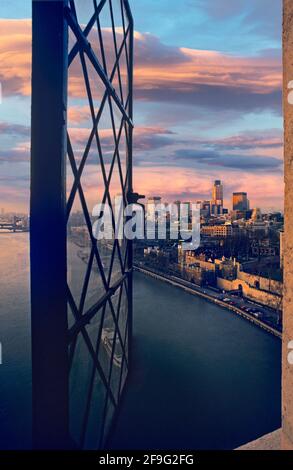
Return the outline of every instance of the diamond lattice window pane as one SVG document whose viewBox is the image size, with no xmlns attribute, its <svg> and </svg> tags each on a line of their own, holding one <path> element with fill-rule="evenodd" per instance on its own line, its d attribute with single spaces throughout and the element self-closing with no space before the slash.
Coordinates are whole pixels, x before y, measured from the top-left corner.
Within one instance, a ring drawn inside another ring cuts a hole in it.
<svg viewBox="0 0 293 470">
<path fill-rule="evenodd" d="M 98 228 L 97 221 L 104 212 L 99 204 L 107 204 L 115 215 L 115 201 L 118 206 L 118 220 L 123 224 L 131 171 L 131 162 L 129 158 L 131 116 L 128 116 L 132 94 L 129 85 L 131 53 L 129 49 L 130 25 L 124 0 L 70 0 L 69 5 L 69 24 L 71 28 L 69 36 L 68 111 L 67 213 L 68 217 L 68 288 L 70 340 L 69 345 L 70 371 L 70 428 L 72 437 L 79 448 L 97 448 L 103 444 L 124 385 L 128 369 L 128 299 L 129 295 L 127 271 L 129 248 L 129 243 L 120 235 L 118 239 L 101 236 L 103 227 Z M 110 231 L 113 235 L 118 233 L 117 219 L 110 217 Z"/>
</svg>

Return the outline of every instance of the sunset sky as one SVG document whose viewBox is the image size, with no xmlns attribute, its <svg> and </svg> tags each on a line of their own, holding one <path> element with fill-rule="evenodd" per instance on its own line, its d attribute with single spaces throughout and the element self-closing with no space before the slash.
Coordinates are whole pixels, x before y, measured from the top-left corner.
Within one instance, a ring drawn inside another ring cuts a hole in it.
<svg viewBox="0 0 293 470">
<path fill-rule="evenodd" d="M 211 188 L 214 178 L 223 180 L 226 206 L 230 207 L 232 191 L 247 191 L 252 207 L 258 206 L 265 209 L 283 209 L 283 185 L 281 91 L 281 0 L 131 0 L 131 4 L 135 21 L 135 80 L 134 189 L 149 196 L 160 195 L 167 200 L 193 201 L 211 198 Z M 0 80 L 2 84 L 3 98 L 0 107 L 0 177 L 1 191 L 0 206 L 8 210 L 27 210 L 29 197 L 30 99 L 31 55 L 31 13 L 29 0 L 0 0 Z M 86 103 L 82 100 L 80 84 L 76 78 L 70 85 L 71 110 L 68 124 L 76 141 L 86 140 L 89 127 Z M 79 1 L 81 23 L 89 19 L 88 10 L 90 0 Z M 106 125 L 103 130 L 106 139 L 108 130 Z"/>
</svg>

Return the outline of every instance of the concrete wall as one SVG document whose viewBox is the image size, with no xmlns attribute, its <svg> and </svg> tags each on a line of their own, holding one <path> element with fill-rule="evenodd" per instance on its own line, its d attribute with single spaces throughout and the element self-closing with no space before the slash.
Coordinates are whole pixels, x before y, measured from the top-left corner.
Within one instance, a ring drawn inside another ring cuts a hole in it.
<svg viewBox="0 0 293 470">
<path fill-rule="evenodd" d="M 244 271 L 238 271 L 238 280 L 242 280 L 252 287 L 255 287 L 258 283 L 261 290 L 281 295 L 283 287 L 281 282 L 273 280 L 259 276 L 243 272 Z"/>
<path fill-rule="evenodd" d="M 280 297 L 274 294 L 264 291 L 259 290 L 249 286 L 244 280 L 238 279 L 231 281 L 217 277 L 217 287 L 223 290 L 229 291 L 230 290 L 237 290 L 239 287 L 239 285 L 242 285 L 243 295 L 247 298 L 269 307 L 280 310 L 282 307 L 282 301 Z"/>
<path fill-rule="evenodd" d="M 288 359 L 288 347 L 289 341 L 293 340 L 293 97 L 292 90 L 288 90 L 288 85 L 293 79 L 293 0 L 283 0 L 283 98 L 284 120 L 284 142 L 285 172 L 285 223 L 284 246 L 284 288 L 283 333 L 282 378 L 282 449 L 293 449 L 293 364 L 290 365 Z"/>
</svg>

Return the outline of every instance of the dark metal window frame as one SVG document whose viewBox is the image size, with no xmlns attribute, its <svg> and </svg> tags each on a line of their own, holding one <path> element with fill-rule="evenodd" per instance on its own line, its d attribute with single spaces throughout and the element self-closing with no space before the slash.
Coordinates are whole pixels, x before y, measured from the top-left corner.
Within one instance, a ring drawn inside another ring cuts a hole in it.
<svg viewBox="0 0 293 470">
<path fill-rule="evenodd" d="M 105 438 L 104 431 L 108 399 L 117 410 L 119 400 L 124 363 L 129 367 L 132 330 L 132 241 L 127 241 L 126 253 L 123 260 L 118 241 L 114 241 L 113 251 L 108 275 L 105 274 L 96 241 L 91 232 L 91 221 L 81 183 L 81 177 L 91 145 L 92 140 L 96 139 L 105 191 L 102 202 L 107 202 L 111 207 L 110 185 L 114 164 L 118 163 L 125 204 L 133 200 L 132 176 L 133 86 L 133 21 L 128 1 L 120 0 L 123 22 L 123 41 L 118 49 L 112 5 L 112 0 L 93 0 L 94 12 L 84 30 L 78 23 L 74 0 L 33 0 L 32 96 L 31 173 L 31 207 L 30 216 L 32 351 L 33 431 L 33 444 L 35 448 L 74 448 L 69 431 L 69 374 L 77 337 L 82 335 L 94 365 L 106 389 L 106 401 L 103 417 L 101 440 L 97 445 L 102 446 Z M 79 53 L 93 125 L 88 142 L 78 168 L 75 159 L 74 152 L 67 129 L 67 118 L 68 68 Z M 91 242 L 91 250 L 79 306 L 76 305 L 67 283 L 67 224 L 76 193 L 80 199 Z M 115 331 L 109 375 L 106 376 L 99 362 L 98 351 L 101 338 L 102 322 L 96 344 L 93 345 L 85 327 L 99 311 L 103 317 L 107 304 L 112 312 Z M 106 175 L 97 127 L 106 102 L 108 102 L 111 115 L 115 149 L 108 177 Z M 115 49 L 115 60 L 113 70 L 108 74 L 99 18 L 100 13 L 107 2 L 110 7 L 112 30 Z M 96 260 L 106 293 L 85 312 L 83 310 L 91 268 Z M 94 107 L 85 56 L 91 64 L 106 89 L 97 114 Z M 116 337 L 118 337 L 123 353 L 118 398 L 114 397 L 111 388 L 111 376 Z M 123 286 L 127 293 L 128 303 L 127 327 L 123 338 L 119 328 L 119 314 Z M 127 175 L 123 180 L 119 155 L 119 145 L 122 129 L 124 129 L 127 142 Z M 102 57 L 102 65 L 98 60 L 87 38 L 95 24 L 99 35 Z M 126 56 L 128 79 L 128 97 L 123 97 L 119 61 L 122 51 Z M 66 162 L 67 154 L 74 178 L 74 182 L 68 200 L 66 200 Z M 121 277 L 114 283 L 110 283 L 116 249 L 121 265 Z M 121 113 L 120 129 L 117 135 L 113 118 L 113 103 Z M 76 42 L 68 55 L 68 35 L 69 27 L 75 37 Z M 83 446 L 89 404 L 87 403 L 81 441 L 78 446 Z M 68 304 L 75 318 L 74 326 L 68 328 Z M 117 312 L 112 305 L 112 297 L 120 289 Z M 111 85 L 116 72 L 118 78 L 119 92 Z M 91 389 L 86 400 L 91 400 Z"/>
</svg>

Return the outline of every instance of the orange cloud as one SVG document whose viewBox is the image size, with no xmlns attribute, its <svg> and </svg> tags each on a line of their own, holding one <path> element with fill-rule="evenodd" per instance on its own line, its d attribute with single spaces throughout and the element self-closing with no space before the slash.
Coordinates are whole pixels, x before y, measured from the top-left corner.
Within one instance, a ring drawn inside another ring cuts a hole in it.
<svg viewBox="0 0 293 470">
<path fill-rule="evenodd" d="M 1 33 L 0 42 L 0 61 L 1 65 L 0 70 L 0 80 L 2 84 L 3 96 L 18 94 L 26 96 L 30 95 L 31 86 L 30 82 L 31 72 L 31 20 L 25 19 L 16 20 L 4 19 L 0 19 L 0 29 Z"/>
<path fill-rule="evenodd" d="M 270 104 L 279 103 L 282 78 L 280 60 L 269 56 L 250 58 L 230 56 L 214 51 L 202 51 L 166 46 L 153 36 L 135 32 L 135 76 L 136 98 L 143 100 L 181 102 L 188 104 L 225 108 L 228 103 L 231 108 L 237 109 L 240 101 L 243 108 L 249 110 L 257 104 L 260 108 L 268 103 L 268 96 L 272 96 Z M 228 182 L 229 191 L 233 189 L 233 174 L 228 176 L 226 170 L 209 168 L 209 172 L 195 168 L 168 167 L 163 165 L 154 167 L 135 167 L 135 186 L 146 195 L 160 194 L 171 200 L 180 198 L 192 200 L 210 195 L 210 182 L 214 176 Z M 2 84 L 4 96 L 20 95 L 30 96 L 31 58 L 31 20 L 14 20 L 0 19 L 0 80 Z M 83 145 L 90 133 L 90 117 L 81 69 L 77 62 L 72 66 L 69 84 L 70 104 L 68 116 L 71 135 L 77 145 Z M 253 205 L 274 205 L 274 199 L 282 197 L 282 177 L 279 173 L 275 175 L 259 174 L 253 179 L 250 172 L 242 172 L 240 180 L 235 178 L 238 190 L 240 182 L 244 190 L 248 192 Z M 153 127 L 138 127 L 135 131 L 135 140 L 139 150 L 150 150 L 152 143 L 157 137 L 157 145 L 167 145 L 168 131 L 160 126 Z M 275 155 L 273 148 L 280 154 L 282 146 L 278 136 L 266 136 L 266 142 L 250 142 L 251 147 L 254 143 L 259 155 Z M 90 66 L 89 71 L 95 102 L 99 105 L 103 90 Z M 244 141 L 238 136 L 222 141 L 222 145 L 232 148 L 242 147 Z M 104 125 L 100 136 L 106 140 L 111 137 L 110 125 Z M 97 191 L 96 181 L 93 176 L 87 182 L 89 193 Z M 110 33 L 105 30 L 104 35 L 106 47 L 109 53 L 110 43 Z M 114 58 L 110 51 L 109 56 L 109 69 Z M 122 67 L 121 73 L 126 80 L 125 67 Z M 90 37 L 93 49 L 97 46 Z M 246 152 L 253 152 L 253 148 L 248 148 Z M 117 90 L 117 78 L 114 85 Z M 25 150 L 19 147 L 18 152 Z M 77 106 L 76 98 L 80 99 Z M 84 125 L 84 128 L 74 127 Z"/>
<path fill-rule="evenodd" d="M 135 37 L 135 85 L 138 90 L 148 92 L 159 89 L 163 86 L 171 89 L 175 88 L 178 94 L 198 91 L 200 86 L 211 86 L 232 89 L 245 89 L 247 93 L 257 93 L 263 95 L 280 89 L 282 81 L 280 62 L 277 58 L 267 57 L 237 57 L 213 51 L 198 50 L 166 46 L 153 36 L 136 32 Z M 0 43 L 0 55 L 1 67 L 0 78 L 3 84 L 4 93 L 11 94 L 17 93 L 25 95 L 30 95 L 31 55 L 31 20 L 16 20 L 0 19 L 1 36 Z M 85 88 L 80 66 L 77 60 L 72 65 L 70 80 L 70 94 L 75 97 L 85 98 Z M 106 49 L 108 50 L 109 64 L 113 63 L 113 49 L 110 43 L 111 33 L 105 29 L 103 32 Z M 93 92 L 100 101 L 102 94 L 98 89 L 100 84 L 96 81 Z M 121 66 L 121 74 L 125 80 L 126 66 Z M 90 38 L 93 48 L 97 51 L 94 36 Z M 94 73 L 89 64 L 89 72 L 92 78 Z M 140 93 L 138 96 L 143 99 L 144 95 Z M 145 99 L 149 99 L 147 93 Z"/>
</svg>

